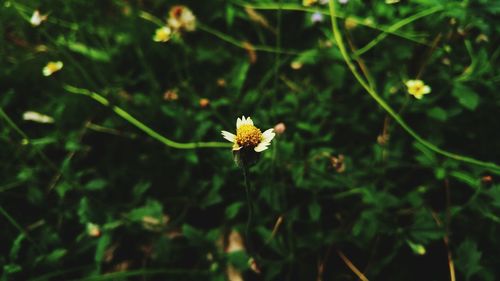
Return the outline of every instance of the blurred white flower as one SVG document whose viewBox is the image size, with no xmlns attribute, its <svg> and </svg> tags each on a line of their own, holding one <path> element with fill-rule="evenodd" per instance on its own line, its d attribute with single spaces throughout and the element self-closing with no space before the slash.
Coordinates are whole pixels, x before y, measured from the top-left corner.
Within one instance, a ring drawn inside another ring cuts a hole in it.
<svg viewBox="0 0 500 281">
<path fill-rule="evenodd" d="M 196 28 L 196 18 L 192 12 L 188 7 L 181 5 L 176 5 L 171 8 L 169 12 L 169 17 L 167 21 L 168 25 L 175 31 L 182 29 L 186 31 L 194 31 Z"/>
<path fill-rule="evenodd" d="M 349 0 L 339 0 L 337 1 L 341 4 L 347 4 Z"/>
<path fill-rule="evenodd" d="M 282 122 L 279 123 L 274 126 L 274 132 L 279 135 L 284 133 L 286 129 L 286 127 L 284 123 Z"/>
<path fill-rule="evenodd" d="M 23 120 L 36 122 L 37 123 L 42 123 L 46 124 L 50 123 L 54 123 L 54 119 L 52 117 L 33 111 L 27 111 L 23 113 Z"/>
<path fill-rule="evenodd" d="M 324 17 L 322 13 L 317 11 L 318 12 L 314 12 L 311 16 L 311 22 L 314 23 L 319 23 L 324 21 Z"/>
<path fill-rule="evenodd" d="M 43 68 L 43 72 L 42 70 L 44 76 L 49 76 L 56 72 L 57 72 L 63 68 L 63 62 L 59 61 L 51 61 L 47 63 L 47 65 Z"/>
<path fill-rule="evenodd" d="M 48 16 L 47 15 L 43 15 L 37 10 L 35 10 L 31 18 L 30 17 L 30 22 L 32 25 L 33 26 L 39 26 L 42 22 L 46 20 Z"/>
<path fill-rule="evenodd" d="M 233 143 L 233 151 L 237 151 L 243 148 L 252 148 L 256 152 L 261 152 L 267 149 L 275 135 L 274 130 L 271 128 L 262 133 L 261 130 L 254 126 L 252 119 L 250 117 L 246 118 L 243 115 L 242 118 L 238 118 L 236 124 L 237 132 L 236 130 L 236 135 L 226 131 L 222 131 L 222 134 L 225 139 Z"/>
</svg>

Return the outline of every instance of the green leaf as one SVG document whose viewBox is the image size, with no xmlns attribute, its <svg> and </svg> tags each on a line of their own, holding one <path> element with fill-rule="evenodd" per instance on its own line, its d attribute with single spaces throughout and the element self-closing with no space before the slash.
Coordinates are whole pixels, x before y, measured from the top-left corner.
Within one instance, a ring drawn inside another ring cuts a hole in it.
<svg viewBox="0 0 500 281">
<path fill-rule="evenodd" d="M 458 270 L 462 271 L 466 277 L 466 280 L 470 280 L 470 278 L 482 270 L 483 268 L 480 263 L 481 259 L 482 253 L 478 250 L 476 242 L 470 239 L 466 239 L 465 241 L 460 244 L 456 251 L 456 262 Z"/>
<path fill-rule="evenodd" d="M 144 206 L 137 208 L 134 209 L 128 213 L 128 217 L 131 221 L 138 222 L 142 222 L 144 217 L 152 217 L 156 219 L 160 222 L 162 221 L 163 215 L 163 207 L 161 203 L 155 200 L 153 200 L 149 199 Z"/>
<path fill-rule="evenodd" d="M 240 93 L 241 90 L 247 77 L 248 72 L 250 67 L 250 63 L 247 60 L 243 61 L 233 69 L 232 75 L 232 79 L 230 84 L 233 89 L 234 89 L 235 93 Z"/>
<path fill-rule="evenodd" d="M 225 211 L 226 218 L 228 219 L 232 219 L 236 217 L 240 210 L 243 206 L 243 203 L 241 202 L 235 202 L 227 207 Z"/>
<path fill-rule="evenodd" d="M 479 187 L 480 183 L 480 179 L 470 175 L 464 172 L 460 171 L 454 171 L 449 173 L 450 176 L 472 187 L 477 188 Z"/>
<path fill-rule="evenodd" d="M 310 204 L 308 208 L 310 216 L 313 221 L 317 221 L 320 217 L 321 213 L 321 205 L 316 202 L 314 202 Z"/>
<path fill-rule="evenodd" d="M 249 258 L 251 258 L 247 255 L 245 251 L 234 251 L 236 252 L 229 253 L 228 256 L 228 261 L 238 269 L 242 271 L 243 271 L 249 268 Z"/>
<path fill-rule="evenodd" d="M 8 264 L 4 265 L 3 269 L 5 273 L 10 274 L 14 273 L 19 272 L 23 269 L 22 268 L 20 265 L 11 263 L 12 264 Z"/>
<path fill-rule="evenodd" d="M 151 184 L 152 183 L 143 181 L 138 183 L 133 187 L 132 193 L 133 197 L 137 199 L 138 198 L 142 197 L 142 196 L 151 186 Z"/>
<path fill-rule="evenodd" d="M 203 232 L 187 224 L 184 224 L 182 227 L 182 232 L 186 238 L 190 240 L 197 241 L 204 240 L 203 236 Z"/>
<path fill-rule="evenodd" d="M 487 192 L 487 193 L 492 199 L 492 205 L 498 208 L 500 208 L 500 184 L 497 184 L 493 186 Z"/>
<path fill-rule="evenodd" d="M 447 120 L 448 119 L 448 115 L 446 111 L 440 107 L 434 107 L 427 111 L 427 115 L 432 118 L 443 122 Z"/>
<path fill-rule="evenodd" d="M 15 240 L 14 241 L 11 248 L 9 256 L 11 260 L 16 260 L 18 256 L 19 251 L 22 245 L 22 241 L 26 238 L 24 234 L 19 234 Z"/>
<path fill-rule="evenodd" d="M 82 43 L 77 42 L 73 41 L 69 41 L 65 38 L 61 37 L 58 37 L 56 41 L 57 44 L 60 45 L 67 47 L 67 48 L 76 53 L 78 53 L 87 57 L 95 61 L 108 62 L 112 59 L 111 58 L 110 52 L 105 51 L 90 47 Z"/>
<path fill-rule="evenodd" d="M 92 180 L 85 185 L 85 188 L 89 190 L 99 190 L 104 189 L 107 185 L 107 181 L 103 179 L 96 179 Z"/>
<path fill-rule="evenodd" d="M 56 249 L 46 256 L 46 262 L 53 264 L 59 262 L 61 258 L 65 256 L 67 252 L 67 250 L 62 248 L 58 248 L 60 249 Z"/>
<path fill-rule="evenodd" d="M 111 242 L 111 237 L 110 233 L 104 233 L 98 240 L 96 249 L 94 257 L 95 262 L 98 264 L 100 264 L 104 259 L 105 254 L 106 250 L 110 244 Z"/>
<path fill-rule="evenodd" d="M 470 110 L 475 110 L 479 103 L 479 95 L 473 90 L 467 86 L 462 83 L 458 82 L 457 82 L 455 83 L 454 84 L 452 94 L 456 97 L 461 105 Z"/>
</svg>

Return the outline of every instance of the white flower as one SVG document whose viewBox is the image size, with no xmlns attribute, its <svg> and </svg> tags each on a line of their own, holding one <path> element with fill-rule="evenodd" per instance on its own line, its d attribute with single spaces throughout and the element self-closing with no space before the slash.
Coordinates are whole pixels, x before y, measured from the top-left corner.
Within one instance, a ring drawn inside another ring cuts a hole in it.
<svg viewBox="0 0 500 281">
<path fill-rule="evenodd" d="M 30 22 L 32 25 L 33 26 L 38 26 L 44 21 L 47 19 L 47 15 L 43 15 L 37 10 L 35 10 L 31 18 L 30 17 Z"/>
<path fill-rule="evenodd" d="M 23 113 L 23 120 L 36 122 L 38 123 L 42 123 L 46 124 L 50 123 L 54 123 L 54 119 L 52 117 L 32 111 L 27 111 Z"/>
<path fill-rule="evenodd" d="M 271 141 L 275 136 L 274 129 L 269 129 L 261 133 L 260 129 L 254 126 L 254 123 L 250 117 L 246 118 L 243 115 L 242 118 L 238 118 L 236 124 L 236 135 L 226 131 L 222 131 L 222 134 L 225 139 L 233 143 L 233 150 L 236 151 L 242 148 L 252 148 L 256 152 L 261 152 L 267 149 L 271 142 Z"/>
<path fill-rule="evenodd" d="M 314 12 L 311 16 L 311 22 L 314 23 L 319 23 L 324 21 L 324 17 L 322 13 L 317 11 L 318 12 Z"/>
<path fill-rule="evenodd" d="M 59 61 L 54 62 L 52 61 L 48 63 L 47 64 L 43 69 L 43 71 L 42 71 L 44 76 L 49 76 L 58 71 L 62 69 L 63 65 L 63 62 Z"/>
<path fill-rule="evenodd" d="M 422 80 L 407 80 L 406 84 L 408 91 L 409 94 L 414 96 L 417 99 L 422 99 L 423 95 L 428 94 L 431 92 L 431 88 L 427 85 L 426 86 Z"/>
<path fill-rule="evenodd" d="M 193 13 L 188 7 L 181 5 L 176 5 L 171 8 L 169 12 L 169 17 L 167 21 L 168 25 L 175 31 L 182 29 L 186 31 L 194 31 L 196 28 L 196 18 Z"/>
</svg>

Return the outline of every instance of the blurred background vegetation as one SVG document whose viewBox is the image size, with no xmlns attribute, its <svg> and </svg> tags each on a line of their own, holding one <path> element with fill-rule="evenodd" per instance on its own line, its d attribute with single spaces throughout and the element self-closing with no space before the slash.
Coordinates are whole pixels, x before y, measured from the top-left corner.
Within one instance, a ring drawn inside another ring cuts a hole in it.
<svg viewBox="0 0 500 281">
<path fill-rule="evenodd" d="M 0 256 L 1 280 L 447 280 L 498 280 L 500 276 L 500 180 L 499 88 L 500 78 L 500 2 L 492 0 L 330 1 L 301 1 L 295 0 L 257 1 L 223 0 L 199 1 L 107 0 L 103 1 L 65 0 L 3 0 L 0 9 Z M 260 129 L 275 128 L 278 134 L 249 175 L 254 214 L 247 232 L 248 207 L 242 171 L 233 162 L 230 145 L 220 135 L 221 129 L 234 132 L 236 117 L 251 116 Z M 408 94 L 405 82 L 411 79 L 421 79 L 433 90 L 419 100 Z M 335 12 L 341 44 L 335 40 L 330 18 L 331 7 Z M 346 59 L 376 97 L 370 96 L 347 67 Z M 403 120 L 424 139 L 413 136 L 399 125 Z M 380 106 L 384 101 L 394 109 L 395 118 Z M 444 153 L 433 145 L 474 159 Z M 179 27 L 170 19 L 191 21 Z M 350 59 L 339 51 L 343 44 Z"/>
</svg>

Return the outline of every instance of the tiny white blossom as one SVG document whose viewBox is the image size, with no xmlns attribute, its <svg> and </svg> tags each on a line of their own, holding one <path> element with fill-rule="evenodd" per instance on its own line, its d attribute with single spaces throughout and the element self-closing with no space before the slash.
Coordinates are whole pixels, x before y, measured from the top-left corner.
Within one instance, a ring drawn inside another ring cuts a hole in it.
<svg viewBox="0 0 500 281">
<path fill-rule="evenodd" d="M 237 151 L 243 148 L 252 148 L 256 152 L 261 152 L 267 149 L 275 135 L 273 128 L 267 130 L 262 133 L 259 128 L 255 127 L 253 122 L 250 117 L 246 118 L 243 115 L 242 118 L 238 118 L 236 124 L 236 135 L 226 131 L 222 131 L 222 134 L 225 139 L 233 143 L 233 151 Z"/>
</svg>

